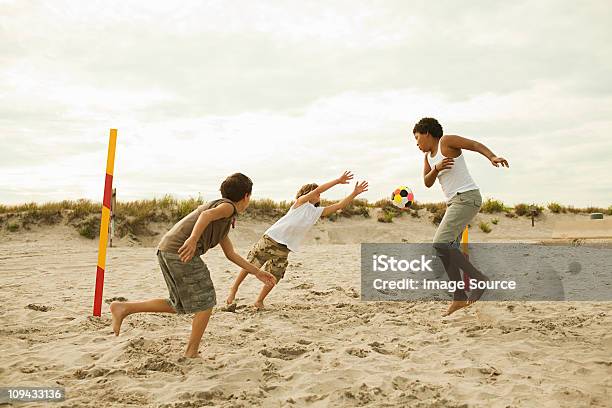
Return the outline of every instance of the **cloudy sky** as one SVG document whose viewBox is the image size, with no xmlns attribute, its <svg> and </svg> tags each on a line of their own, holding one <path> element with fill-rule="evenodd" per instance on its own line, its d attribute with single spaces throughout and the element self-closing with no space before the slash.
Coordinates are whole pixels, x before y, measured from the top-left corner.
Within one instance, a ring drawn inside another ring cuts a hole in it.
<svg viewBox="0 0 612 408">
<path fill-rule="evenodd" d="M 427 190 L 422 183 L 422 153 L 417 149 L 410 130 L 421 116 L 437 116 L 447 132 L 477 139 L 510 161 L 511 169 L 496 169 L 483 157 L 468 151 L 468 164 L 485 197 L 497 197 L 508 203 L 557 201 L 578 206 L 612 204 L 612 25 L 612 8 L 607 1 L 362 1 L 78 1 L 0 1 L 0 203 L 86 198 L 101 200 L 109 127 L 119 128 L 115 180 L 119 199 L 151 198 L 165 195 L 215 197 L 222 178 L 239 170 L 254 179 L 254 196 L 289 200 L 302 183 L 327 181 L 348 168 L 371 182 L 367 199 L 385 198 L 396 185 L 410 185 L 419 201 L 442 201 L 440 185 Z M 351 190 L 346 185 L 329 192 L 328 198 L 339 198 Z"/>
</svg>

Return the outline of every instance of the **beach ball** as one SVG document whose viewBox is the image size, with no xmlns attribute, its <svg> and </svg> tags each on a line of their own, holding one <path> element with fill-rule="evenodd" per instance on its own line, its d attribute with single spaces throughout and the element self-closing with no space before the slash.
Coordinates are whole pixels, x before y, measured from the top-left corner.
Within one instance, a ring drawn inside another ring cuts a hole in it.
<svg viewBox="0 0 612 408">
<path fill-rule="evenodd" d="M 401 208 L 407 208 L 411 206 L 414 201 L 414 195 L 412 191 L 408 187 L 404 186 L 400 186 L 393 191 L 391 196 L 391 200 L 394 206 Z"/>
</svg>

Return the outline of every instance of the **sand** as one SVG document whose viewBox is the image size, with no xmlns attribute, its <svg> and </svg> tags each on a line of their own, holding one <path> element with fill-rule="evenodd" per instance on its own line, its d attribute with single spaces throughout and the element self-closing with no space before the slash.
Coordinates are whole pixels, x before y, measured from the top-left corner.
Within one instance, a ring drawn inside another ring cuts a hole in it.
<svg viewBox="0 0 612 408">
<path fill-rule="evenodd" d="M 215 406 L 227 407 L 348 406 L 483 407 L 611 407 L 612 385 L 612 302 L 483 302 L 443 319 L 444 302 L 360 302 L 359 242 L 417 242 L 430 240 L 435 228 L 428 220 L 406 217 L 391 224 L 382 224 L 370 219 L 319 223 L 312 232 L 303 252 L 292 254 L 285 280 L 270 294 L 266 310 L 257 313 L 250 307 L 261 284 L 250 277 L 241 288 L 235 313 L 216 309 L 203 340 L 200 360 L 181 357 L 190 328 L 189 316 L 144 314 L 127 317 L 119 338 L 112 334 L 107 302 L 101 318 L 91 317 L 97 243 L 81 237 L 70 227 L 35 227 L 30 231 L 0 234 L 0 380 L 1 386 L 65 386 L 68 398 L 52 407 L 121 407 L 125 406 L 182 407 Z M 159 237 L 149 237 L 137 243 L 125 239 L 109 251 L 104 297 L 140 300 L 168 295 L 151 245 Z M 490 235 L 475 230 L 471 236 L 476 241 L 520 240 L 524 242 L 552 239 L 555 221 L 549 217 L 532 228 L 528 219 L 501 219 Z M 216 286 L 218 303 L 222 305 L 237 271 L 216 247 L 205 256 Z M 241 220 L 231 236 L 243 256 L 268 223 Z"/>
</svg>

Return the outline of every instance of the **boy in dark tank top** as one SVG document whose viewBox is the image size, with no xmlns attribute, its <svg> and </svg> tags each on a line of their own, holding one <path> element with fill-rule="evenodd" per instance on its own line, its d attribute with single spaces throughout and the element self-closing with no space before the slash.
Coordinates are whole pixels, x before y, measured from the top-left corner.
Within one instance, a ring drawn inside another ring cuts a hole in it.
<svg viewBox="0 0 612 408">
<path fill-rule="evenodd" d="M 157 255 L 160 267 L 169 292 L 169 299 L 154 299 L 136 302 L 113 302 L 110 306 L 114 334 L 119 336 L 122 320 L 130 314 L 148 312 L 186 314 L 194 314 L 191 333 L 185 353 L 185 357 L 197 357 L 200 341 L 208 323 L 213 308 L 216 304 L 216 293 L 207 267 L 200 257 L 210 249 L 219 244 L 228 260 L 254 275 L 266 285 L 272 287 L 277 282 L 271 273 L 260 270 L 236 253 L 228 236 L 230 228 L 233 224 L 236 214 L 245 211 L 249 204 L 252 187 L 252 181 L 246 176 L 237 172 L 225 179 L 220 188 L 222 198 L 200 206 L 178 222 L 163 236 L 157 249 Z"/>
</svg>

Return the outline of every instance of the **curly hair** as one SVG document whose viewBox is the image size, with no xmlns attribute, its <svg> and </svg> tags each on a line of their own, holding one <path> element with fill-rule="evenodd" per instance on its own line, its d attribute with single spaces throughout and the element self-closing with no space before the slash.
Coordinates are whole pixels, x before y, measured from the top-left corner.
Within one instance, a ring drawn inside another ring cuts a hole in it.
<svg viewBox="0 0 612 408">
<path fill-rule="evenodd" d="M 413 134 L 418 132 L 419 133 L 425 134 L 429 133 L 432 136 L 436 138 L 441 138 L 443 134 L 443 129 L 439 122 L 434 118 L 430 118 L 426 117 L 421 119 L 418 123 L 416 123 L 413 130 Z"/>
<path fill-rule="evenodd" d="M 296 199 L 297 199 L 303 195 L 307 194 L 312 191 L 316 189 L 319 186 L 315 183 L 309 183 L 311 184 L 306 184 L 302 186 L 299 190 L 296 195 Z"/>
</svg>

